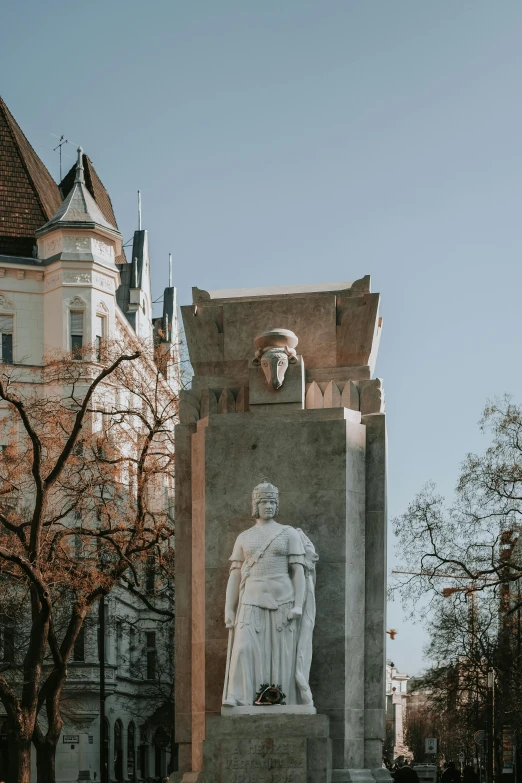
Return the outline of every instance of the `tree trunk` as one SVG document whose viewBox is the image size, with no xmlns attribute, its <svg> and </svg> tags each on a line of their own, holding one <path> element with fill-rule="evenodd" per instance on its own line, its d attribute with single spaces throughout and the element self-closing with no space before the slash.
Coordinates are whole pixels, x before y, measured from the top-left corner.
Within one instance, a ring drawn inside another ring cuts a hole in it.
<svg viewBox="0 0 522 783">
<path fill-rule="evenodd" d="M 37 783 L 55 783 L 55 766 L 56 744 L 46 739 L 44 742 L 40 743 L 36 746 L 37 764 Z"/>
<path fill-rule="evenodd" d="M 13 738 L 11 734 L 9 737 L 9 765 L 8 770 L 7 783 L 30 783 L 31 769 L 31 742 L 20 738 Z"/>
</svg>

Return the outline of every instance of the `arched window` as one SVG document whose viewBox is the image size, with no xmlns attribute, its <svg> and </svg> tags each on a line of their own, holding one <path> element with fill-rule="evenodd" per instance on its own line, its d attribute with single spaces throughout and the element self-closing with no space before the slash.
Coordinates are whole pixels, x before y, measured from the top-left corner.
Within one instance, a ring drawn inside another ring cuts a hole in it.
<svg viewBox="0 0 522 783">
<path fill-rule="evenodd" d="M 109 758 L 110 736 L 110 727 L 109 722 L 106 717 L 104 720 L 104 735 L 103 748 L 102 750 L 103 754 L 104 776 L 102 779 L 109 780 Z"/>
<path fill-rule="evenodd" d="M 131 721 L 128 726 L 127 733 L 127 776 L 130 782 L 131 783 L 135 780 L 135 725 L 133 721 Z"/>
<path fill-rule="evenodd" d="M 146 727 L 142 725 L 140 729 L 139 763 L 140 775 L 141 778 L 146 778 L 148 775 L 148 751 L 147 732 Z"/>
<path fill-rule="evenodd" d="M 154 740 L 153 740 L 155 756 L 155 776 L 162 779 L 166 774 L 166 751 L 170 741 L 169 735 L 163 726 L 159 726 L 154 733 Z"/>
<path fill-rule="evenodd" d="M 123 728 L 121 720 L 117 719 L 115 723 L 114 728 L 114 772 L 116 781 L 123 781 Z"/>
</svg>

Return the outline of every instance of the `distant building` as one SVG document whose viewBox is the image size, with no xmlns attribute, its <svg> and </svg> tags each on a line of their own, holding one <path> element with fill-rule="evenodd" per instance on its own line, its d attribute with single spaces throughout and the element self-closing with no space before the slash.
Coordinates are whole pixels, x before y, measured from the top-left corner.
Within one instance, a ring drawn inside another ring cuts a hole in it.
<svg viewBox="0 0 522 783">
<path fill-rule="evenodd" d="M 386 731 L 385 752 L 390 761 L 394 761 L 397 757 L 402 756 L 408 759 L 413 756 L 404 742 L 404 732 L 408 695 L 407 688 L 410 678 L 407 674 L 399 672 L 392 660 L 386 660 Z"/>
<path fill-rule="evenodd" d="M 126 258 L 110 198 L 88 156 L 80 152 L 78 162 L 57 185 L 33 149 L 4 102 L 0 98 L 0 362 L 37 370 L 47 349 L 70 350 L 114 336 L 136 335 L 146 338 L 156 336 L 165 351 L 177 351 L 177 312 L 175 288 L 165 288 L 162 318 L 153 319 L 147 230 L 135 230 L 130 264 Z M 110 780 L 124 781 L 168 774 L 173 720 L 173 624 L 162 622 L 120 586 L 106 599 L 106 730 Z M 97 633 L 97 612 L 89 618 L 76 644 L 62 703 L 65 725 L 56 758 L 56 780 L 71 783 L 80 777 L 94 782 L 100 779 L 99 671 Z M 5 780 L 9 757 L 0 702 L 0 780 Z M 17 629 L 6 629 L 0 651 L 0 663 L 6 662 L 14 643 L 6 637 Z M 173 483 L 164 492 L 165 514 L 173 508 Z M 178 392 L 177 379 L 165 378 L 164 394 Z M 32 779 L 36 781 L 36 766 L 33 762 Z"/>
</svg>

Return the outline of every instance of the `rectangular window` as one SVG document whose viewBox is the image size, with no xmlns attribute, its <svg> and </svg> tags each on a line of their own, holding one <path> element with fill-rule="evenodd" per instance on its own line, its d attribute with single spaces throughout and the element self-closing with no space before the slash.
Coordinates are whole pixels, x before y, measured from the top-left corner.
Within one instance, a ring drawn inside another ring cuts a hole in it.
<svg viewBox="0 0 522 783">
<path fill-rule="evenodd" d="M 129 626 L 129 673 L 132 677 L 136 675 L 136 630 L 133 626 Z"/>
<path fill-rule="evenodd" d="M 105 317 L 96 314 L 95 325 L 95 345 L 96 357 L 97 361 L 101 361 L 103 352 L 103 343 L 105 336 Z"/>
<path fill-rule="evenodd" d="M 7 619 L 3 621 L 0 618 L 0 660 L 4 663 L 13 663 L 15 650 L 14 647 L 15 638 L 14 633 L 14 628 L 11 620 Z"/>
<path fill-rule="evenodd" d="M 0 342 L 1 358 L 2 363 L 11 364 L 13 363 L 13 327 L 14 317 L 10 316 L 0 315 L 0 334 L 1 338 Z"/>
<path fill-rule="evenodd" d="M 153 680 L 156 678 L 156 632 L 146 632 L 146 650 L 147 672 L 147 680 Z"/>
<path fill-rule="evenodd" d="M 123 633 L 122 625 L 122 621 L 118 620 L 116 624 L 116 665 L 121 666 L 122 643 Z"/>
<path fill-rule="evenodd" d="M 105 663 L 108 663 L 109 645 L 110 641 L 109 632 L 109 607 L 107 603 L 104 603 L 104 623 L 105 627 L 104 640 L 104 657 Z M 101 632 L 100 625 L 98 622 L 98 659 L 100 659 L 101 653 L 100 646 L 101 636 Z"/>
<path fill-rule="evenodd" d="M 73 649 L 73 660 L 79 662 L 85 662 L 85 635 L 84 628 L 83 624 L 76 638 Z"/>
<path fill-rule="evenodd" d="M 155 589 L 155 561 L 154 557 L 148 557 L 146 565 L 145 585 L 147 593 L 153 593 Z"/>
<path fill-rule="evenodd" d="M 83 311 L 71 311 L 70 316 L 71 351 L 74 359 L 81 359 L 81 350 L 83 346 L 83 337 L 84 315 Z"/>
</svg>

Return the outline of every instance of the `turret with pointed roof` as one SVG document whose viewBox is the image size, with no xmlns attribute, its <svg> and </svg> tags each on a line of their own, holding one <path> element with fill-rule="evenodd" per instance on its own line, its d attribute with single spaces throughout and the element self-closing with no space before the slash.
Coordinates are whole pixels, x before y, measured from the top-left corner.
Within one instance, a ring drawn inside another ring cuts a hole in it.
<svg viewBox="0 0 522 783">
<path fill-rule="evenodd" d="M 102 212 L 106 220 L 117 229 L 118 225 L 110 197 L 108 192 L 101 180 L 89 156 L 83 152 L 83 164 L 85 183 L 87 188 Z M 62 180 L 59 187 L 63 197 L 65 199 L 73 188 L 76 174 L 76 165 L 73 165 L 69 171 Z M 126 264 L 126 259 L 124 250 L 116 259 L 116 264 Z"/>
<path fill-rule="evenodd" d="M 118 229 L 107 220 L 86 187 L 83 164 L 83 151 L 81 146 L 78 150 L 78 158 L 74 183 L 70 192 L 49 221 L 34 233 L 39 238 L 58 228 L 89 229 L 96 229 L 102 233 L 111 236 L 120 236 Z"/>
</svg>

